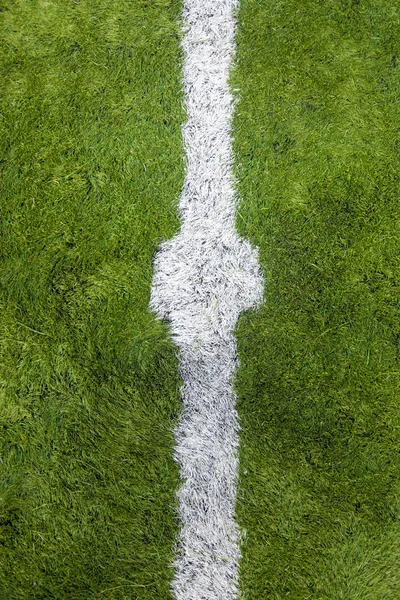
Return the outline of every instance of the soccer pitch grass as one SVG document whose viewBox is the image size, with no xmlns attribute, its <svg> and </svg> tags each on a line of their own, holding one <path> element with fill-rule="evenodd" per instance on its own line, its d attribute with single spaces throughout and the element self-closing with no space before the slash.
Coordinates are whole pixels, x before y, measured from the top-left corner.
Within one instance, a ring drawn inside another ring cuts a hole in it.
<svg viewBox="0 0 400 600">
<path fill-rule="evenodd" d="M 172 545 L 178 527 L 173 511 L 179 474 L 172 457 L 173 440 L 172 429 L 180 409 L 177 360 L 165 326 L 148 312 L 153 258 L 160 240 L 173 236 L 180 228 L 175 208 L 183 180 L 181 125 L 183 120 L 179 36 L 180 1 L 147 1 L 37 2 L 2 2 L 2 85 L 1 316 L 1 418 L 0 599 L 10 599 L 168 598 L 173 556 Z"/>
<path fill-rule="evenodd" d="M 240 574 L 246 599 L 334 600 L 394 600 L 400 597 L 399 557 L 400 443 L 399 370 L 400 347 L 400 178 L 399 134 L 400 130 L 400 7 L 383 0 L 362 1 L 314 0 L 274 2 L 247 0 L 242 1 L 237 38 L 238 58 L 231 84 L 241 89 L 234 129 L 238 181 L 242 202 L 237 221 L 239 233 L 258 246 L 266 280 L 266 301 L 260 312 L 243 315 L 237 332 L 241 365 L 237 380 L 239 415 L 242 421 L 240 490 L 237 509 L 239 525 L 247 531 Z"/>
<path fill-rule="evenodd" d="M 173 429 L 180 411 L 178 364 L 166 325 L 155 319 L 148 310 L 153 258 L 160 241 L 172 238 L 180 228 L 176 209 L 184 174 L 181 124 L 186 117 L 182 106 L 180 32 L 181 2 L 175 0 L 1 1 L 1 207 L 0 600 L 170 599 L 174 539 L 180 526 L 174 513 L 179 475 L 173 456 Z M 258 247 L 266 279 L 264 307 L 243 315 L 237 328 L 240 364 L 236 385 L 242 430 L 237 518 L 244 535 L 240 579 L 245 600 L 398 600 L 400 593 L 399 559 L 400 437 L 399 377 L 400 341 L 399 251 L 400 7 L 387 0 L 266 1 L 241 0 L 238 18 L 236 65 L 230 78 L 239 98 L 234 123 L 235 169 L 241 201 L 236 221 L 239 233 Z"/>
</svg>

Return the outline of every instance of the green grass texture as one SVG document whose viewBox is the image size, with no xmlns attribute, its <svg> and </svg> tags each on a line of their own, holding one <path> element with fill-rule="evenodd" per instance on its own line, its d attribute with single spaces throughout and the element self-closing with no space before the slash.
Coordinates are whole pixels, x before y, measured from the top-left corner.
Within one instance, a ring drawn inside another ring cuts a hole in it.
<svg viewBox="0 0 400 600">
<path fill-rule="evenodd" d="M 0 384 L 0 599 L 5 600 L 165 599 L 170 597 L 171 564 L 177 527 L 175 494 L 179 476 L 173 457 L 173 427 L 180 411 L 178 365 L 166 326 L 148 311 L 153 257 L 160 240 L 172 237 L 179 228 L 176 205 L 183 181 L 181 58 L 179 26 L 181 7 L 179 0 L 2 0 L 0 4 L 1 33 L 1 107 L 0 344 L 1 377 Z"/>
<path fill-rule="evenodd" d="M 400 596 L 400 453 L 400 264 L 400 4 L 387 0 L 242 0 L 239 14 L 238 51 L 232 82 L 240 98 L 234 121 L 236 172 L 241 201 L 236 223 L 241 234 L 258 246 L 266 279 L 265 303 L 260 311 L 243 314 L 237 330 L 241 365 L 237 380 L 241 424 L 240 485 L 237 512 L 244 535 L 241 577 L 245 600 L 397 600 Z"/>
</svg>

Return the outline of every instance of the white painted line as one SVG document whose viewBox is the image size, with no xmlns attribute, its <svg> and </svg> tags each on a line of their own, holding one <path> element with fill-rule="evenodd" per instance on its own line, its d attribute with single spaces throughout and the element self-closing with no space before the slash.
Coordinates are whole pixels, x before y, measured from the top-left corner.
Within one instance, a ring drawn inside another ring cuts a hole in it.
<svg viewBox="0 0 400 600">
<path fill-rule="evenodd" d="M 162 244 L 155 260 L 151 304 L 161 318 L 170 321 L 172 334 L 180 350 L 180 370 L 183 380 L 182 392 L 183 410 L 176 432 L 176 459 L 179 463 L 183 482 L 178 494 L 181 531 L 176 553 L 173 593 L 178 600 L 230 600 L 238 597 L 239 531 L 234 518 L 238 463 L 239 426 L 232 380 L 237 365 L 236 344 L 233 332 L 240 312 L 262 302 L 263 281 L 258 262 L 258 252 L 235 233 L 236 196 L 232 171 L 232 150 L 231 127 L 233 99 L 227 82 L 234 50 L 236 0 L 184 0 L 183 16 L 185 28 L 182 44 L 184 52 L 184 90 L 188 118 L 183 130 L 186 159 L 186 175 L 179 206 L 182 219 L 181 231 L 175 238 Z"/>
</svg>

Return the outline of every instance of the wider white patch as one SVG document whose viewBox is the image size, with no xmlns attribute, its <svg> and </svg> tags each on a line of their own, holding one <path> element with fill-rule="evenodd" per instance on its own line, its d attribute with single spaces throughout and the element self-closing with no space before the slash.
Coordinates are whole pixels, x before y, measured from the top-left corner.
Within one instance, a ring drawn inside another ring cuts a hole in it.
<svg viewBox="0 0 400 600">
<path fill-rule="evenodd" d="M 162 244 L 155 260 L 151 304 L 161 318 L 170 321 L 173 337 L 180 350 L 180 370 L 184 382 L 182 388 L 183 413 L 176 431 L 176 458 L 180 466 L 183 483 L 178 493 L 180 506 L 181 534 L 177 547 L 173 591 L 177 600 L 231 600 L 238 597 L 239 532 L 234 518 L 238 463 L 238 423 L 232 379 L 237 366 L 236 343 L 233 333 L 240 312 L 261 302 L 263 294 L 263 279 L 259 267 L 257 251 L 235 233 L 236 194 L 233 186 L 231 123 L 233 111 L 233 99 L 228 86 L 228 77 L 234 49 L 234 14 L 238 0 L 185 0 L 183 14 L 185 26 L 183 43 L 184 57 L 184 89 L 188 118 L 183 130 L 187 161 L 185 183 L 180 199 L 181 231 L 175 238 Z"/>
</svg>

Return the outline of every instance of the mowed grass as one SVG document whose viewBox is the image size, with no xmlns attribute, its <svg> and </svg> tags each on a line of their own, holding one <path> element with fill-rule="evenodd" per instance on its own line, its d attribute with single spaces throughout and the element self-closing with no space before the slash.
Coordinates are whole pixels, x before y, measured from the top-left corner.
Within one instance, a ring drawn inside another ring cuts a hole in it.
<svg viewBox="0 0 400 600">
<path fill-rule="evenodd" d="M 400 5 L 387 0 L 303 0 L 242 0 L 239 16 L 237 65 L 232 76 L 232 85 L 241 91 L 234 124 L 237 178 L 242 203 L 236 220 L 241 234 L 258 246 L 266 279 L 265 303 L 260 311 L 242 315 L 238 332 L 241 365 L 237 381 L 239 411 L 242 424 L 240 486 L 237 513 L 244 534 L 241 573 L 243 597 L 250 600 L 391 600 L 400 599 L 400 453 L 400 53 Z"/>
<path fill-rule="evenodd" d="M 179 18 L 181 8 L 179 0 L 96 0 L 78 2 L 62 0 L 2 0 L 1 5 L 1 223 L 0 227 L 1 276 L 0 533 L 0 599 L 169 599 L 173 545 L 178 523 L 174 512 L 178 473 L 172 457 L 173 429 L 180 407 L 177 362 L 166 328 L 148 310 L 153 256 L 161 239 L 171 238 L 179 228 L 176 206 L 183 179 L 181 65 Z"/>
</svg>

